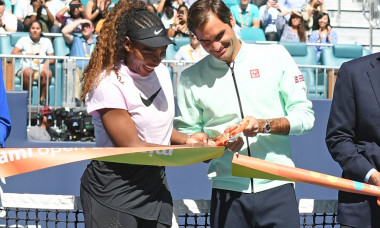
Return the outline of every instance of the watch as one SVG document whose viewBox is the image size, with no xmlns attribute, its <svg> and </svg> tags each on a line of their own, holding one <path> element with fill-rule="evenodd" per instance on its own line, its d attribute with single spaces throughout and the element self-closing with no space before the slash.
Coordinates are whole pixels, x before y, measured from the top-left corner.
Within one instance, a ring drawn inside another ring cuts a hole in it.
<svg viewBox="0 0 380 228">
<path fill-rule="evenodd" d="M 270 133 L 271 131 L 271 126 L 268 120 L 265 120 L 264 131 L 264 133 Z"/>
</svg>

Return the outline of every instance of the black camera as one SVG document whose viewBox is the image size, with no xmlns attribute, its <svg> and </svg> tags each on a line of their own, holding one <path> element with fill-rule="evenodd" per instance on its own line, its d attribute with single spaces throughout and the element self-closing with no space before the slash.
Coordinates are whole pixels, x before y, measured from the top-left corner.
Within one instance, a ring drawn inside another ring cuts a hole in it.
<svg viewBox="0 0 380 228">
<path fill-rule="evenodd" d="M 56 122 L 57 126 L 61 128 L 61 140 L 68 141 L 95 141 L 94 130 L 94 126 L 92 122 L 92 116 L 83 111 L 75 112 L 71 109 L 65 108 L 60 109 L 56 110 L 56 115 L 57 119 Z"/>
</svg>

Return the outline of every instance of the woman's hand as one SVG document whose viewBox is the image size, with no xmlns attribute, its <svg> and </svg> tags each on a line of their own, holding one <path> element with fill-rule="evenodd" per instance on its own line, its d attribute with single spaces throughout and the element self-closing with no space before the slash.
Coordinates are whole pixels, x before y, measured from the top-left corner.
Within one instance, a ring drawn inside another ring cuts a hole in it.
<svg viewBox="0 0 380 228">
<path fill-rule="evenodd" d="M 196 133 L 192 135 L 189 135 L 188 138 L 187 138 L 185 143 L 188 144 L 203 143 L 208 144 L 209 138 L 208 140 L 208 135 L 206 133 L 200 132 L 198 133 Z"/>
</svg>

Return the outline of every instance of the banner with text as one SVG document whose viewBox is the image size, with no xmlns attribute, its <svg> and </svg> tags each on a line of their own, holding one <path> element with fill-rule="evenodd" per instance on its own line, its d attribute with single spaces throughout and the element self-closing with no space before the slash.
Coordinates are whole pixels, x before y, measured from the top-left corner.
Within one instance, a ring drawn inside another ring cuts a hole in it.
<svg viewBox="0 0 380 228">
<path fill-rule="evenodd" d="M 173 147 L 165 146 L 159 147 L 124 147 L 70 148 L 4 148 L 0 149 L 0 177 L 7 177 L 33 171 L 64 164 L 92 159 L 113 162 L 133 164 L 161 166 L 182 166 L 192 164 L 219 157 L 223 154 L 225 147 L 200 147 L 178 146 Z"/>
</svg>

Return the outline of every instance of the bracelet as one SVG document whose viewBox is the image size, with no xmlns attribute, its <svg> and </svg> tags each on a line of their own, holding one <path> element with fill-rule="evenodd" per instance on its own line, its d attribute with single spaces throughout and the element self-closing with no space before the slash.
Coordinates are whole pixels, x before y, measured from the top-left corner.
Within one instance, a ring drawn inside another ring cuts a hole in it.
<svg viewBox="0 0 380 228">
<path fill-rule="evenodd" d="M 37 12 L 33 12 L 32 14 L 33 16 L 37 16 Z"/>
</svg>

